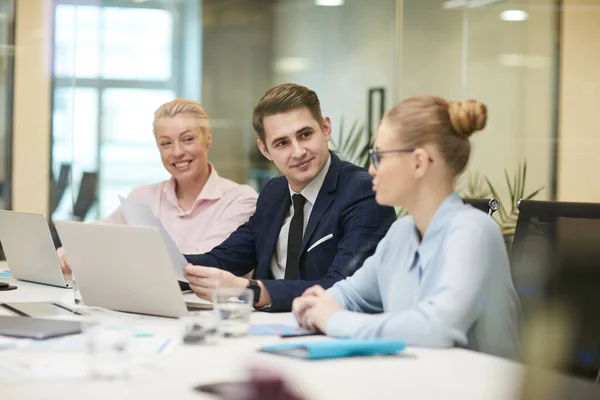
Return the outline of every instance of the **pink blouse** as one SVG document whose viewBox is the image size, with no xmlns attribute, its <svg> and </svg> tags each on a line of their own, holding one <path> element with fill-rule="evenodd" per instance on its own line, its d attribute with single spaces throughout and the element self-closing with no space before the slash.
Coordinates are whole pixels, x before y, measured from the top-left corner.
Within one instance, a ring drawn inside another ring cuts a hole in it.
<svg viewBox="0 0 600 400">
<path fill-rule="evenodd" d="M 255 211 L 256 201 L 258 196 L 254 189 L 247 185 L 241 185 L 219 176 L 215 168 L 211 164 L 211 174 L 191 209 L 184 211 L 178 205 L 175 189 L 175 178 L 155 184 L 138 187 L 129 194 L 128 199 L 140 203 L 148 204 L 161 222 L 182 253 L 187 254 L 196 254 L 208 252 L 223 241 L 242 224 L 246 222 Z M 125 224 L 124 216 L 119 208 L 106 218 L 98 221 L 102 223 Z"/>
</svg>

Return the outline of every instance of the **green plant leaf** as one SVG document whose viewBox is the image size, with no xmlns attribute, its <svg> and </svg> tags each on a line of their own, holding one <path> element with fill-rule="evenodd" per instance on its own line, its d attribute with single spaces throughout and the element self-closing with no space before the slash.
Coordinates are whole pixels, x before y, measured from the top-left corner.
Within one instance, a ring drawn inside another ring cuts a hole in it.
<svg viewBox="0 0 600 400">
<path fill-rule="evenodd" d="M 340 122 L 339 139 L 340 143 L 343 143 L 344 141 L 344 122 L 343 117 Z"/>
<path fill-rule="evenodd" d="M 363 125 L 360 125 L 358 121 L 354 121 L 349 130 L 345 130 L 345 126 L 343 119 L 340 123 L 340 130 L 338 140 L 330 140 L 330 145 L 333 151 L 343 160 L 368 168 L 369 159 L 368 156 L 368 151 L 370 148 L 369 140 L 363 145 L 365 138 L 365 129 Z"/>
<path fill-rule="evenodd" d="M 518 191 L 516 196 L 515 199 L 514 207 L 518 209 L 518 203 L 522 198 L 524 194 L 525 188 L 526 166 L 526 164 L 519 164 L 518 170 L 517 171 Z"/>
<path fill-rule="evenodd" d="M 516 227 L 519 213 L 518 206 L 518 202 L 522 199 L 531 199 L 539 194 L 544 187 L 541 187 L 531 193 L 527 196 L 524 195 L 525 191 L 527 176 L 527 166 L 525 161 L 518 164 L 516 169 L 513 175 L 512 181 L 507 170 L 504 171 L 504 178 L 509 192 L 510 202 L 510 211 L 503 207 L 505 203 L 499 197 L 491 182 L 487 179 L 488 186 L 496 198 L 500 200 L 500 208 L 498 212 L 495 216 L 497 221 L 500 226 L 508 250 L 510 248 Z"/>
<path fill-rule="evenodd" d="M 525 183 L 527 172 L 527 168 L 526 163 L 522 163 L 524 164 L 520 164 L 520 194 L 523 195 L 524 195 L 525 191 Z"/>
<path fill-rule="evenodd" d="M 512 204 L 514 197 L 514 193 L 507 170 L 505 168 L 504 173 L 505 179 L 509 192 L 509 197 L 511 201 L 510 205 L 511 204 Z"/>
<path fill-rule="evenodd" d="M 350 154 L 352 158 L 353 159 L 360 158 L 361 153 L 360 155 L 361 148 L 360 144 L 362 139 L 363 139 L 362 134 L 364 130 L 361 128 L 362 129 L 357 129 L 356 132 L 353 132 L 353 138 L 349 145 L 348 154 Z"/>
<path fill-rule="evenodd" d="M 531 199 L 541 192 L 544 188 L 545 187 L 541 187 L 539 188 L 529 195 L 523 198 L 526 200 L 530 200 Z"/>
</svg>

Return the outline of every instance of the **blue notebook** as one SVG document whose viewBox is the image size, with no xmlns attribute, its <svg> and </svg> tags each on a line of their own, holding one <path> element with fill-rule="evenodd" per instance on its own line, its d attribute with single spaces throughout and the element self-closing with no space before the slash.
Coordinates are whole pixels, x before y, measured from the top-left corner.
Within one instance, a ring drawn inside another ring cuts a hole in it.
<svg viewBox="0 0 600 400">
<path fill-rule="evenodd" d="M 292 337 L 307 336 L 318 335 L 321 333 L 314 331 L 309 331 L 297 326 L 289 324 L 252 324 L 249 328 L 249 336 L 262 336 L 277 335 L 283 337 Z"/>
<path fill-rule="evenodd" d="M 394 355 L 405 348 L 405 342 L 400 340 L 372 339 L 340 339 L 336 340 L 310 341 L 287 343 L 279 343 L 262 347 L 261 351 L 288 356 L 311 360 L 337 358 L 356 356 L 387 355 Z"/>
</svg>

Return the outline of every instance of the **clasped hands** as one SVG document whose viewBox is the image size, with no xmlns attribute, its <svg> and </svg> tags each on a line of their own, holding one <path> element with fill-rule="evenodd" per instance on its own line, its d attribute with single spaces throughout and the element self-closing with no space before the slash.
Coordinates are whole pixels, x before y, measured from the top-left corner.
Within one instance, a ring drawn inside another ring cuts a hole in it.
<svg viewBox="0 0 600 400">
<path fill-rule="evenodd" d="M 341 310 L 341 308 L 329 294 L 319 285 L 315 285 L 305 291 L 302 295 L 294 300 L 292 306 L 292 311 L 299 325 L 303 328 L 309 330 L 317 330 L 321 332 L 326 333 L 327 324 L 332 315 Z"/>
</svg>

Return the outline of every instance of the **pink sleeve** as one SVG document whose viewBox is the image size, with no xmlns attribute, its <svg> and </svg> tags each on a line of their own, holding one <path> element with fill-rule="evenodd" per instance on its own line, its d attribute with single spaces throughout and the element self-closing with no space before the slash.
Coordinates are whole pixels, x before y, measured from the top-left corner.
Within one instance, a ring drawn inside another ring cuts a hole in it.
<svg viewBox="0 0 600 400">
<path fill-rule="evenodd" d="M 121 211 L 121 207 L 118 207 L 117 209 L 113 211 L 110 215 L 105 218 L 100 219 L 94 222 L 96 222 L 96 223 L 117 224 L 126 224 L 125 220 Z"/>
</svg>

